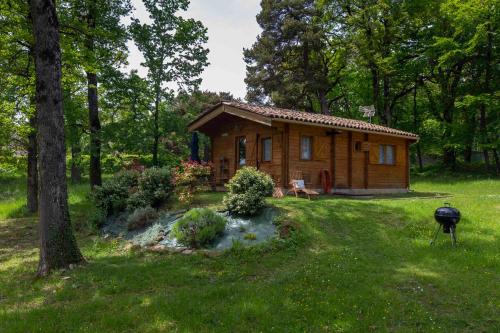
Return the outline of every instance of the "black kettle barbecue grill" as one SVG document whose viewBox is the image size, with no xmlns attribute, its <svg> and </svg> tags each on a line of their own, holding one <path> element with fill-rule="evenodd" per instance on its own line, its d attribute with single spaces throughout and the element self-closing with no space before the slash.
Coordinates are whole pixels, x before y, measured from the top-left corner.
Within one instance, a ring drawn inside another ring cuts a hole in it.
<svg viewBox="0 0 500 333">
<path fill-rule="evenodd" d="M 443 227 L 443 233 L 447 233 L 450 234 L 452 245 L 455 246 L 456 244 L 456 225 L 460 222 L 461 215 L 458 209 L 451 207 L 449 203 L 445 203 L 443 207 L 437 208 L 434 214 L 435 220 L 439 224 L 433 239 L 431 242 L 431 246 L 437 238 L 439 232 Z"/>
</svg>

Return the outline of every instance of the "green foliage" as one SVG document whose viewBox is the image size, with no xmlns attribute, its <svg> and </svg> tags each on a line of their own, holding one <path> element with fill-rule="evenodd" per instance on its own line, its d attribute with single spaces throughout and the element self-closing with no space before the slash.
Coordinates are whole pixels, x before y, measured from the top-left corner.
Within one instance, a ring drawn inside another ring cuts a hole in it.
<svg viewBox="0 0 500 333">
<path fill-rule="evenodd" d="M 173 188 L 172 185 L 171 172 L 169 168 L 150 168 L 141 173 L 131 170 L 121 171 L 108 180 L 100 187 L 96 187 L 91 194 L 95 206 L 101 211 L 104 216 L 109 216 L 127 210 L 132 212 L 137 209 L 149 206 L 157 207 L 167 200 L 172 193 Z"/>
<path fill-rule="evenodd" d="M 140 192 L 137 188 L 133 188 L 132 192 L 126 201 L 126 207 L 128 211 L 133 211 L 139 208 L 145 207 L 150 205 L 151 204 L 149 196 L 145 193 L 141 191 Z"/>
<path fill-rule="evenodd" d="M 150 206 L 145 207 L 136 209 L 127 217 L 127 226 L 128 230 L 135 230 L 143 228 L 152 225 L 157 218 L 158 218 L 158 214 L 156 210 Z"/>
<path fill-rule="evenodd" d="M 204 69 L 208 64 L 207 60 L 208 50 L 204 46 L 208 39 L 207 30 L 200 21 L 186 18 L 178 13 L 187 10 L 189 4 L 189 0 L 145 0 L 144 5 L 149 14 L 150 23 L 142 23 L 137 19 L 133 19 L 130 30 L 135 42 L 145 59 L 144 66 L 148 67 L 148 77 L 154 100 L 152 142 L 153 164 L 158 165 L 158 157 L 160 130 L 160 116 L 165 110 L 165 102 L 172 99 L 173 92 L 169 89 L 164 86 L 169 83 L 175 83 L 181 91 L 196 89 L 202 81 L 199 77 Z"/>
<path fill-rule="evenodd" d="M 105 212 L 101 209 L 94 209 L 90 215 L 88 216 L 89 222 L 93 229 L 97 230 L 104 226 L 107 216 Z"/>
<path fill-rule="evenodd" d="M 139 174 L 134 171 L 123 171 L 113 176 L 113 178 L 106 181 L 99 187 L 95 187 L 91 195 L 95 205 L 105 216 L 109 216 L 125 210 L 127 206 L 127 200 L 130 193 L 130 189 L 138 185 Z"/>
<path fill-rule="evenodd" d="M 244 239 L 247 240 L 256 240 L 256 238 L 257 238 L 255 233 L 247 233 L 244 235 Z"/>
<path fill-rule="evenodd" d="M 223 202 L 226 208 L 230 213 L 240 215 L 254 215 L 260 211 L 260 209 L 264 207 L 264 200 L 266 196 L 270 196 L 273 190 L 274 184 L 270 176 L 265 173 L 259 171 L 253 167 L 245 167 L 239 170 L 238 170 L 234 177 L 228 182 L 227 187 L 229 191 L 224 197 Z"/>
<path fill-rule="evenodd" d="M 227 222 L 226 218 L 209 209 L 203 208 L 197 208 L 189 211 L 174 225 L 173 232 L 178 241 L 185 246 L 190 246 L 194 248 L 198 248 L 208 245 L 219 236 L 223 234 Z"/>
<path fill-rule="evenodd" d="M 345 47 L 338 40 L 334 34 L 329 34 L 324 28 L 328 12 L 319 7 L 316 0 L 261 1 L 261 11 L 257 16 L 257 21 L 263 31 L 252 48 L 244 50 L 245 61 L 247 65 L 247 76 L 245 81 L 248 86 L 247 100 L 264 103 L 268 97 L 273 103 L 282 107 L 296 108 L 327 113 L 332 104 L 338 100 L 340 78 L 346 65 Z M 333 49 L 328 45 L 334 45 Z"/>
<path fill-rule="evenodd" d="M 168 168 L 157 168 L 153 167 L 145 170 L 138 178 L 138 191 L 145 199 L 149 205 L 156 207 L 168 199 L 172 193 L 173 188 L 172 181 L 172 171 Z"/>
</svg>

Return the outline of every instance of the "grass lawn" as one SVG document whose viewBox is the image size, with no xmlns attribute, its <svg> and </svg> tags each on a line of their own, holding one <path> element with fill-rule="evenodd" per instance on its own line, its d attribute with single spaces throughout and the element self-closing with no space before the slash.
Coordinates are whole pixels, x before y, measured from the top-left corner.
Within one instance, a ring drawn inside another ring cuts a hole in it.
<svg viewBox="0 0 500 333">
<path fill-rule="evenodd" d="M 86 222 L 92 208 L 86 197 L 88 185 L 70 186 L 71 213 L 81 248 L 89 264 L 66 272 L 57 272 L 45 280 L 34 280 L 37 261 L 36 219 L 23 211 L 24 186 L 20 179 L 0 180 L 0 332 L 154 332 L 169 331 L 192 332 L 299 332 L 372 331 L 417 332 L 500 332 L 500 180 L 462 178 L 453 180 L 443 177 L 438 179 L 413 179 L 413 188 L 417 193 L 403 196 L 360 199 L 325 197 L 312 201 L 290 197 L 268 201 L 282 209 L 287 219 L 298 223 L 298 230 L 287 240 L 249 250 L 236 250 L 214 259 L 199 255 L 161 255 L 127 252 L 119 241 L 105 241 L 89 232 Z M 461 210 L 463 218 L 458 227 L 458 248 L 452 248 L 448 237 L 441 233 L 434 247 L 428 245 L 436 226 L 432 212 L 446 201 Z M 201 204 L 218 204 L 221 194 L 205 194 L 198 198 Z M 450 194 L 449 198 L 433 198 L 430 193 Z"/>
</svg>

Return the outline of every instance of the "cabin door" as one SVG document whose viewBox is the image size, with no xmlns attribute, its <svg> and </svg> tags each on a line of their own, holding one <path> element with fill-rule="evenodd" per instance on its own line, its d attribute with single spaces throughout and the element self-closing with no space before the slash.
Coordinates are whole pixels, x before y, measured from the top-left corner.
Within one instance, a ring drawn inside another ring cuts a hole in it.
<svg viewBox="0 0 500 333">
<path fill-rule="evenodd" d="M 236 145 L 235 143 L 236 149 L 236 162 L 235 160 L 236 170 L 237 170 L 247 165 L 247 140 L 245 136 L 238 136 L 240 137 L 236 137 Z"/>
</svg>

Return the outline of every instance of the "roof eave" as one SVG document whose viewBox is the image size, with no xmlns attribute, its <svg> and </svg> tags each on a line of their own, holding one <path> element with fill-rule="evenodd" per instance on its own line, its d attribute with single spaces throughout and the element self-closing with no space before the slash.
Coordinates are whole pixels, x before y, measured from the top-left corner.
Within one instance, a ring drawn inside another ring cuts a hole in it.
<svg viewBox="0 0 500 333">
<path fill-rule="evenodd" d="M 307 125 L 319 127 L 329 128 L 341 130 L 365 133 L 375 134 L 387 136 L 398 137 L 416 141 L 417 143 L 420 139 L 417 135 L 417 137 L 409 135 L 390 133 L 371 130 L 367 130 L 349 127 L 334 125 L 320 123 L 314 122 L 294 120 L 290 119 L 280 118 L 273 118 L 272 121 L 275 122 L 281 122 L 298 124 L 303 125 Z"/>
<path fill-rule="evenodd" d="M 250 111 L 239 108 L 234 107 L 226 103 L 222 102 L 217 105 L 206 111 L 188 125 L 188 131 L 191 132 L 196 130 L 221 114 L 226 113 L 240 118 L 259 123 L 266 126 L 271 126 L 271 118 L 261 115 L 255 113 Z"/>
</svg>

